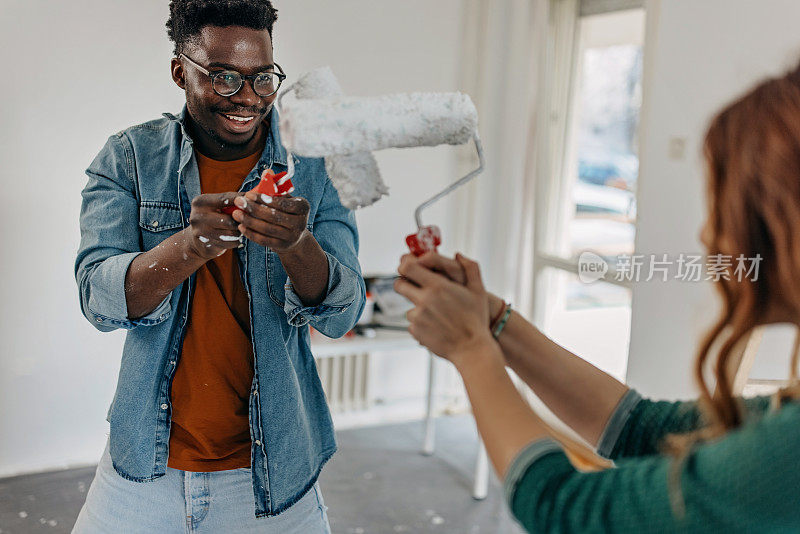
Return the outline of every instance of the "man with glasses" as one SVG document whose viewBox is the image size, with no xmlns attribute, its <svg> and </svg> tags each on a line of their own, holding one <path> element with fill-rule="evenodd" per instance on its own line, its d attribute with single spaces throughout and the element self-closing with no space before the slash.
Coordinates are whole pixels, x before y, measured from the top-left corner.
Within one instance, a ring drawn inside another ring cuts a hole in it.
<svg viewBox="0 0 800 534">
<path fill-rule="evenodd" d="M 183 112 L 135 126 L 112 136 L 88 169 L 80 220 L 82 237 L 75 268 L 84 316 L 102 332 L 122 327 L 127 333 L 116 393 L 108 413 L 110 437 L 74 532 L 242 532 L 309 533 L 330 531 L 317 477 L 336 447 L 330 416 L 309 346 L 309 325 L 334 338 L 343 335 L 356 323 L 365 302 L 365 289 L 357 258 L 358 236 L 353 214 L 342 206 L 320 159 L 295 158 L 294 196 L 268 197 L 250 192 L 265 169 L 278 173 L 287 169 L 287 154 L 280 141 L 274 101 L 285 74 L 273 57 L 272 28 L 278 14 L 268 0 L 171 0 L 167 29 L 175 48 L 171 76 L 187 97 Z"/>
</svg>

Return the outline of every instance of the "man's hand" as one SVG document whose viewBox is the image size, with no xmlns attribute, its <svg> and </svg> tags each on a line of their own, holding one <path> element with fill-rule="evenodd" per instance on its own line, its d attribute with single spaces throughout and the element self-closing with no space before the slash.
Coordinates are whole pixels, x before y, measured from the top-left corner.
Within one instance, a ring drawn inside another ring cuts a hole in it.
<svg viewBox="0 0 800 534">
<path fill-rule="evenodd" d="M 323 301 L 326 295 L 329 275 L 328 257 L 307 227 L 310 208 L 308 201 L 304 198 L 287 196 L 270 196 L 256 193 L 251 191 L 235 199 L 235 205 L 240 209 L 233 213 L 233 218 L 239 223 L 238 230 L 250 240 L 276 252 L 292 283 L 294 289 L 304 306 L 314 306 Z"/>
<path fill-rule="evenodd" d="M 310 207 L 308 201 L 302 197 L 260 195 L 254 192 L 249 192 L 242 196 L 237 196 L 234 203 L 241 211 L 235 211 L 233 217 L 238 224 L 237 230 L 248 239 L 279 253 L 290 252 L 298 246 L 306 233 Z"/>
<path fill-rule="evenodd" d="M 237 223 L 231 215 L 225 214 L 221 210 L 227 206 L 232 205 L 239 193 L 232 192 L 216 194 L 205 194 L 195 197 L 191 203 L 190 224 L 186 236 L 188 249 L 200 258 L 207 261 L 223 254 L 226 250 L 238 247 L 240 243 L 241 235 L 237 227 Z"/>
</svg>

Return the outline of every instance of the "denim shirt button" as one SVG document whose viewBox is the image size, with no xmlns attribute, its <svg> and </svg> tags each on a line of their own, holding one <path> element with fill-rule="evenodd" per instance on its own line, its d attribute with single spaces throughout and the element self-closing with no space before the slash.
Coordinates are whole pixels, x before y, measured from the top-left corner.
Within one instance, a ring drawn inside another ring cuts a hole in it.
<svg viewBox="0 0 800 534">
<path fill-rule="evenodd" d="M 159 223 L 157 220 L 155 220 L 152 222 L 152 226 L 154 227 L 158 227 Z"/>
<path fill-rule="evenodd" d="M 160 407 L 161 407 L 162 410 L 166 410 L 168 408 L 168 404 L 164 403 L 162 403 Z"/>
<path fill-rule="evenodd" d="M 103 322 L 103 319 L 100 317 L 96 317 L 96 322 L 101 323 Z"/>
<path fill-rule="evenodd" d="M 261 444 L 260 440 L 255 440 L 255 445 L 260 446 Z"/>
</svg>

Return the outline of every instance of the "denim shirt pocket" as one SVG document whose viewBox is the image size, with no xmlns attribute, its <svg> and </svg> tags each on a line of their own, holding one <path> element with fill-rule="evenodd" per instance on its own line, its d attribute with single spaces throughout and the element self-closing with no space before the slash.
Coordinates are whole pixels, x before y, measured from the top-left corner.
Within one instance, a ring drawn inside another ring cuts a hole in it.
<svg viewBox="0 0 800 534">
<path fill-rule="evenodd" d="M 179 205 L 175 203 L 159 201 L 141 201 L 139 207 L 139 225 L 142 230 L 142 238 L 144 249 L 149 250 L 157 245 L 167 237 L 179 229 L 183 227 L 182 215 Z"/>
<path fill-rule="evenodd" d="M 285 302 L 285 297 L 286 285 L 288 282 L 288 275 L 283 266 L 277 253 L 271 249 L 267 248 L 267 284 L 269 296 L 274 303 L 283 309 Z M 313 223 L 308 222 L 307 228 L 313 235 Z"/>
</svg>

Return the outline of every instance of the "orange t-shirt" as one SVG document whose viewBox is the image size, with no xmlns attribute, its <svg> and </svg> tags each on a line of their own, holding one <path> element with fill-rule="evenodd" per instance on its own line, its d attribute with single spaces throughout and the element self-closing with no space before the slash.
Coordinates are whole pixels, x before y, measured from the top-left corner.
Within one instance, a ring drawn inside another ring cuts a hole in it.
<svg viewBox="0 0 800 534">
<path fill-rule="evenodd" d="M 171 386 L 172 424 L 170 433 L 168 466 L 185 471 L 206 472 L 249 467 L 251 445 L 249 421 L 249 398 L 254 372 L 250 327 L 249 300 L 240 275 L 238 257 L 232 249 L 209 261 L 198 270 L 181 355 Z M 216 193 L 238 191 L 244 179 L 259 160 L 260 151 L 246 158 L 233 161 L 215 161 L 196 152 L 202 193 Z"/>
</svg>

